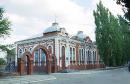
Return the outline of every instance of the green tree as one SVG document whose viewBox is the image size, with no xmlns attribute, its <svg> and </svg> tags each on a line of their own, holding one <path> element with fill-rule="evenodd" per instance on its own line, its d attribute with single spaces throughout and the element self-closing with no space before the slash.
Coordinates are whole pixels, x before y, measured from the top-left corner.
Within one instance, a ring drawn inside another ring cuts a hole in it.
<svg viewBox="0 0 130 84">
<path fill-rule="evenodd" d="M 102 59 L 107 66 L 117 66 L 122 64 L 122 54 L 123 56 L 122 52 L 123 53 L 122 49 L 123 43 L 122 45 L 123 41 L 122 34 L 120 26 L 117 18 L 111 14 L 109 10 L 103 6 L 102 2 L 100 1 L 98 5 L 97 6 L 97 10 L 93 12 L 95 20 L 96 28 L 96 32 L 95 30 L 96 36 L 96 43 L 99 50 L 99 53 Z"/>
<path fill-rule="evenodd" d="M 15 48 L 13 48 L 9 49 L 8 46 L 2 45 L 0 45 L 0 49 L 3 49 L 1 50 L 7 53 L 7 57 L 6 57 L 8 62 L 9 61 L 11 60 L 9 59 L 14 59 L 14 58 L 16 54 L 15 52 Z"/>
<path fill-rule="evenodd" d="M 130 51 L 129 53 L 130 49 L 130 32 L 129 28 L 128 23 L 123 17 L 119 16 L 118 15 L 119 19 L 120 27 L 123 34 L 122 36 L 123 38 L 123 57 L 122 61 L 125 63 L 129 61 L 130 59 Z"/>
<path fill-rule="evenodd" d="M 5 13 L 4 9 L 0 7 L 0 38 L 3 38 L 10 35 L 11 28 L 10 27 L 11 24 L 9 20 L 7 19 L 9 18 L 5 18 L 3 14 Z M 0 45 L 0 49 L 3 51 L 7 51 L 7 53 L 10 53 L 8 48 L 6 46 L 2 45 Z"/>
<path fill-rule="evenodd" d="M 9 20 L 7 19 L 9 18 L 6 18 L 3 16 L 4 12 L 3 8 L 0 8 L 0 37 L 4 37 L 10 35 L 11 28 L 10 27 L 11 24 Z"/>
<path fill-rule="evenodd" d="M 11 29 L 10 26 L 11 24 L 9 20 L 3 16 L 4 12 L 3 8 L 0 8 L 0 37 L 3 37 L 11 35 L 10 34 Z M 5 49 L 3 45 L 0 45 L 2 47 L 0 49 L 3 49 L 1 50 Z"/>
</svg>

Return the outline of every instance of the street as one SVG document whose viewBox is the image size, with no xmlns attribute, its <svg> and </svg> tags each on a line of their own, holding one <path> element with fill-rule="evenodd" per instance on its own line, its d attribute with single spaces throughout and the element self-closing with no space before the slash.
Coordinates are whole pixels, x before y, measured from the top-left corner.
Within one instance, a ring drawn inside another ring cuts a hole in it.
<svg viewBox="0 0 130 84">
<path fill-rule="evenodd" d="M 66 74 L 57 74 L 53 75 L 58 79 L 50 81 L 45 81 L 44 84 L 130 84 L 130 74 L 126 68 L 124 70 L 124 68 L 122 69 L 111 70 L 101 71 L 96 71 L 91 73 L 91 70 L 89 74 L 87 71 L 81 72 L 72 73 Z"/>
<path fill-rule="evenodd" d="M 0 84 L 130 84 L 130 72 L 128 72 L 127 68 L 119 68 L 121 69 L 107 70 L 88 70 L 76 72 L 68 73 L 55 73 L 48 75 L 36 75 L 21 77 L 20 81 L 20 83 L 18 77 L 16 80 L 15 78 L 13 79 L 9 78 L 11 79 L 0 79 Z"/>
</svg>

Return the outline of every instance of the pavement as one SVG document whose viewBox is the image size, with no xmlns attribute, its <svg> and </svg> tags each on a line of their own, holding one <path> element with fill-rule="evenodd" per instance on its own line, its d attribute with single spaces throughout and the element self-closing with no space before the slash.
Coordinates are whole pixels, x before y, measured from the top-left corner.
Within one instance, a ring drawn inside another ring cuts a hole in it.
<svg viewBox="0 0 130 84">
<path fill-rule="evenodd" d="M 49 75 L 26 75 L 24 76 L 11 76 L 3 78 L 0 79 L 0 84 L 30 84 L 34 83 L 34 84 L 38 82 L 48 81 L 51 80 L 55 80 L 56 78 L 56 77 Z"/>
<path fill-rule="evenodd" d="M 42 74 L 37 75 L 33 75 L 17 76 L 11 76 L 4 78 L 0 79 L 0 84 L 130 84 L 130 71 L 129 73 L 128 68 L 112 68 L 114 69 L 98 70 L 99 69 L 91 70 L 83 70 L 75 72 L 65 73 L 53 73 L 49 75 L 44 75 L 46 74 L 42 75 Z"/>
</svg>

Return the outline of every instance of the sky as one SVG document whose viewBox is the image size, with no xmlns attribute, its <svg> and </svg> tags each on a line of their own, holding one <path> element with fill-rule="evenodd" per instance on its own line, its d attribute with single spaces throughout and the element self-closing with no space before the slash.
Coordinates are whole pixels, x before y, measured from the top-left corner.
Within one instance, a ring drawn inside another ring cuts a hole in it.
<svg viewBox="0 0 130 84">
<path fill-rule="evenodd" d="M 82 31 L 94 41 L 95 41 L 95 26 L 93 14 L 93 10 L 96 10 L 96 4 L 100 1 L 98 0 L 0 0 L 0 7 L 2 7 L 4 8 L 6 13 L 3 15 L 6 17 L 11 21 L 11 29 L 12 29 L 10 37 L 4 38 L 0 38 L 0 43 L 3 44 L 11 44 L 17 41 L 25 39 L 36 35 L 43 32 L 46 28 L 51 26 L 52 23 L 56 20 L 59 24 L 61 27 L 65 27 L 67 32 L 71 35 L 75 35 L 79 30 Z M 118 15 L 123 15 L 122 8 L 116 4 L 117 3 L 113 0 L 101 0 L 104 6 L 106 7 L 115 15 L 120 14 Z"/>
</svg>

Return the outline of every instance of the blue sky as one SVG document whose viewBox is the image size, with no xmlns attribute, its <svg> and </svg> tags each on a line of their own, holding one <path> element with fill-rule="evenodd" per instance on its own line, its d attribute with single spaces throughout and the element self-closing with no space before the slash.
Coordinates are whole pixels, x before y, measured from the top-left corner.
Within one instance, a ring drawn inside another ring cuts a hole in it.
<svg viewBox="0 0 130 84">
<path fill-rule="evenodd" d="M 95 27 L 93 15 L 93 10 L 97 9 L 96 8 L 96 4 L 100 1 L 98 0 L 0 0 L 0 6 L 4 8 L 6 11 L 6 12 L 5 16 L 9 18 L 9 19 L 12 23 L 12 25 L 11 27 L 13 31 L 12 30 L 11 35 L 9 38 L 3 39 L 1 37 L 0 41 L 1 43 L 6 44 L 13 43 L 16 41 L 28 38 L 40 33 L 41 33 L 54 22 L 55 18 L 54 18 L 56 14 L 57 20 L 57 21 L 61 27 L 65 27 L 67 31 L 70 35 L 72 35 L 76 34 L 78 30 L 84 31 L 85 34 L 89 36 L 94 42 L 95 38 Z M 123 15 L 121 8 L 122 7 L 117 6 L 114 0 L 101 0 L 103 3 L 114 15 L 119 14 Z"/>
</svg>

